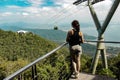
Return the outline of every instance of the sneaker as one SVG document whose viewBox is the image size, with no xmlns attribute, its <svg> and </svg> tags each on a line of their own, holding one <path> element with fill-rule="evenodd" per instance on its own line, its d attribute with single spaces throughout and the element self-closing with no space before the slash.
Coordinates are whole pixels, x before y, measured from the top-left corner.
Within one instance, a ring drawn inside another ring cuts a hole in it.
<svg viewBox="0 0 120 80">
<path fill-rule="evenodd" d="M 75 75 L 75 72 L 73 72 L 72 75 Z"/>
<path fill-rule="evenodd" d="M 75 78 L 78 78 L 79 76 L 79 72 L 76 72 L 75 74 Z"/>
</svg>

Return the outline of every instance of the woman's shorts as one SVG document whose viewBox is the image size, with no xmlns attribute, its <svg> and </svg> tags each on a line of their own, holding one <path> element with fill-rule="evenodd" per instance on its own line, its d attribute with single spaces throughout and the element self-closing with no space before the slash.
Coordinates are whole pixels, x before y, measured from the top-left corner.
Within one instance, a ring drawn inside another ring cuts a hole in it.
<svg viewBox="0 0 120 80">
<path fill-rule="evenodd" d="M 79 45 L 73 45 L 75 46 L 70 46 L 70 53 L 71 53 L 74 54 L 72 53 L 78 54 L 82 54 L 82 47 Z"/>
</svg>

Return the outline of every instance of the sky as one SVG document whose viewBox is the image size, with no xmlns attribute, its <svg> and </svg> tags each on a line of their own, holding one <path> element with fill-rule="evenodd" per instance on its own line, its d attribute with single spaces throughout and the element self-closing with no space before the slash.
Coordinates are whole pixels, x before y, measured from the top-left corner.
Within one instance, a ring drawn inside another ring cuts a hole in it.
<svg viewBox="0 0 120 80">
<path fill-rule="evenodd" d="M 15 23 L 19 23 L 19 22 L 24 24 L 25 23 L 32 25 L 33 25 L 32 27 L 28 26 L 26 27 L 28 28 L 46 29 L 53 29 L 54 26 L 58 26 L 58 28 L 62 30 L 67 31 L 72 28 L 71 26 L 71 22 L 75 19 L 79 21 L 81 26 L 81 31 L 85 34 L 93 35 L 97 37 L 98 34 L 93 20 L 90 13 L 89 9 L 87 5 L 87 2 L 85 2 L 76 6 L 77 5 L 73 5 L 73 2 L 77 1 L 75 0 L 0 0 L 0 24 L 5 24 L 9 23 L 10 24 Z M 118 41 L 120 40 L 120 35 L 119 37 L 120 31 L 119 32 L 120 22 L 120 5 L 119 5 L 108 26 L 105 32 L 105 40 Z M 101 24 L 102 25 L 114 1 L 115 0 L 104 0 L 104 1 L 94 4 L 93 6 L 100 22 Z M 23 26 L 25 27 L 27 26 Z"/>
<path fill-rule="evenodd" d="M 77 6 L 73 5 L 73 2 L 77 0 L 0 0 L 0 24 L 5 23 L 22 22 L 32 23 L 39 24 L 43 27 L 42 25 L 46 26 L 50 25 L 48 26 L 56 25 L 61 26 L 61 25 L 66 28 L 66 26 L 70 26 L 71 20 L 72 22 L 75 18 L 76 19 L 80 21 L 80 23 L 87 24 L 89 23 L 94 24 L 94 23 L 91 16 L 89 9 L 86 2 L 83 3 Z M 101 2 L 100 2 L 94 5 L 95 10 L 101 23 L 103 22 L 114 0 L 106 0 Z M 119 20 L 118 16 L 120 12 L 120 6 L 119 6 L 112 20 L 115 24 L 118 24 L 120 22 L 120 18 Z"/>
</svg>

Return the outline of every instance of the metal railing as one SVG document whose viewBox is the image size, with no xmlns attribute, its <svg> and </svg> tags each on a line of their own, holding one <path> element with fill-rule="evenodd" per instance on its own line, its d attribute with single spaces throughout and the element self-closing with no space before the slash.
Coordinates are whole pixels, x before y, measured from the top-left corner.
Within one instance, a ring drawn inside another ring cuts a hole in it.
<svg viewBox="0 0 120 80">
<path fill-rule="evenodd" d="M 84 42 L 93 42 L 97 43 L 95 42 L 102 43 L 115 43 L 113 44 L 117 43 L 115 44 L 120 44 L 120 41 L 95 41 L 87 40 Z"/>
<path fill-rule="evenodd" d="M 37 59 L 31 63 L 24 67 L 20 69 L 14 73 L 3 79 L 4 80 L 12 80 L 17 77 L 19 79 L 17 80 L 22 80 L 22 72 L 26 71 L 27 70 L 32 67 L 32 73 L 31 77 L 32 75 L 32 80 L 38 80 L 37 77 L 38 76 L 37 73 L 36 64 L 39 62 L 52 54 L 63 47 L 67 44 L 69 43 L 66 42 L 62 44 L 56 48 L 45 55 L 44 55 L 41 57 Z M 85 43 L 89 42 L 93 42 L 97 43 L 95 42 L 106 43 L 115 43 L 119 44 L 120 42 L 119 41 L 115 42 L 116 41 L 95 41 L 85 40 Z"/>
<path fill-rule="evenodd" d="M 45 55 L 37 59 L 31 63 L 24 67 L 20 69 L 14 73 L 7 77 L 2 80 L 11 80 L 15 78 L 16 77 L 18 77 L 18 80 L 22 80 L 22 78 L 21 75 L 22 77 L 21 73 L 27 70 L 31 67 L 32 67 L 32 80 L 39 80 L 37 78 L 38 74 L 37 76 L 36 64 L 45 58 L 49 56 L 55 52 L 63 47 L 68 43 L 66 42 L 62 44 L 56 48 Z"/>
</svg>

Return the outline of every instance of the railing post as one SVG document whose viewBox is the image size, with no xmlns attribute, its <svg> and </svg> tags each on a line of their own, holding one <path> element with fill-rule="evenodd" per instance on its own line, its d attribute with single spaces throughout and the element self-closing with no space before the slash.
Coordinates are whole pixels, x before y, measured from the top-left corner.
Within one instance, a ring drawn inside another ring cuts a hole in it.
<svg viewBox="0 0 120 80">
<path fill-rule="evenodd" d="M 32 67 L 32 80 L 38 80 L 37 76 L 37 72 L 36 65 L 35 65 L 33 66 Z"/>
<path fill-rule="evenodd" d="M 25 72 L 23 75 L 23 79 L 26 80 L 25 76 Z"/>
<path fill-rule="evenodd" d="M 19 75 L 18 76 L 18 80 L 22 80 L 22 74 L 21 74 Z"/>
</svg>

